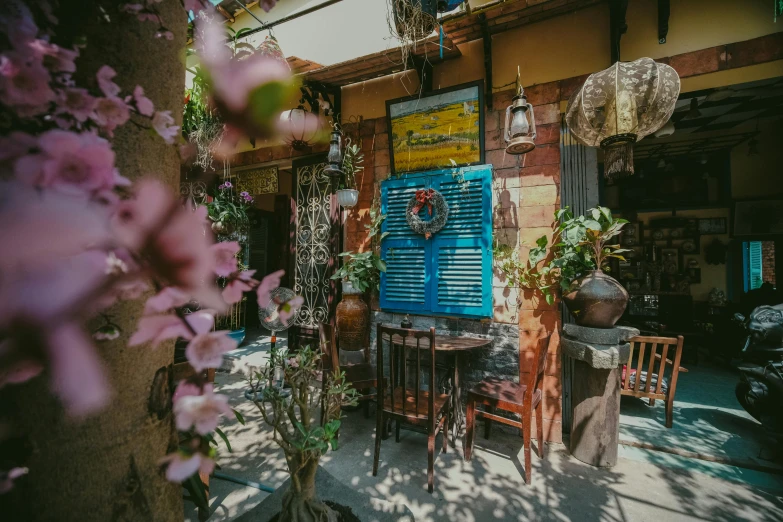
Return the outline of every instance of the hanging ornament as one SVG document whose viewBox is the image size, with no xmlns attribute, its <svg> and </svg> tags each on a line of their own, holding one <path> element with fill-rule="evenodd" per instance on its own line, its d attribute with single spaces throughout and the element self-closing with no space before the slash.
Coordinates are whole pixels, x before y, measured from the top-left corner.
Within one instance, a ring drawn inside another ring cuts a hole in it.
<svg viewBox="0 0 783 522">
<path fill-rule="evenodd" d="M 290 71 L 290 66 L 287 61 L 283 52 L 276 38 L 270 34 L 265 37 L 263 42 L 257 47 L 255 53 L 272 58 L 286 65 Z"/>
<path fill-rule="evenodd" d="M 680 88 L 680 78 L 673 68 L 648 58 L 642 58 L 632 62 L 618 62 L 608 69 L 590 75 L 583 85 L 570 99 L 566 111 L 566 121 L 571 132 L 585 145 L 603 148 L 605 155 L 604 167 L 605 176 L 611 180 L 633 174 L 633 144 L 664 126 L 674 111 Z"/>
</svg>

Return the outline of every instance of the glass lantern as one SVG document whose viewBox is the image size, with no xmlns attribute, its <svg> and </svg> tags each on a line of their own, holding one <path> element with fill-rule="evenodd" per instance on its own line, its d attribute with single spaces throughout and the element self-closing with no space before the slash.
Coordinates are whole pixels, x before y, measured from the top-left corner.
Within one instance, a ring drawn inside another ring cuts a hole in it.
<svg viewBox="0 0 783 522">
<path fill-rule="evenodd" d="M 328 165 L 325 167 L 324 172 L 333 182 L 333 187 L 337 188 L 340 178 L 343 174 L 341 167 L 342 161 L 342 134 L 338 129 L 334 129 L 330 135 L 330 145 L 327 157 Z"/>
<path fill-rule="evenodd" d="M 532 105 L 528 103 L 522 87 L 520 86 L 517 94 L 512 100 L 511 106 L 507 107 L 505 119 L 505 140 L 507 144 L 506 151 L 508 154 L 519 155 L 529 152 L 535 148 L 536 130 L 533 109 Z"/>
</svg>

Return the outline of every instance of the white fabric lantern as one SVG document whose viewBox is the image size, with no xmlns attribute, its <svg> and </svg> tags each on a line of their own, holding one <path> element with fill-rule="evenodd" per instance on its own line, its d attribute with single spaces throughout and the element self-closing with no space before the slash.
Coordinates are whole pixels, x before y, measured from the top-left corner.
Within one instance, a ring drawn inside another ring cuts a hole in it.
<svg viewBox="0 0 783 522">
<path fill-rule="evenodd" d="M 610 179 L 633 174 L 633 144 L 662 127 L 669 119 L 674 111 L 680 88 L 680 78 L 673 68 L 648 58 L 642 58 L 632 62 L 618 62 L 608 69 L 590 75 L 583 85 L 570 99 L 566 111 L 566 121 L 569 128 L 579 141 L 588 146 L 600 146 L 605 152 L 605 176 Z"/>
</svg>

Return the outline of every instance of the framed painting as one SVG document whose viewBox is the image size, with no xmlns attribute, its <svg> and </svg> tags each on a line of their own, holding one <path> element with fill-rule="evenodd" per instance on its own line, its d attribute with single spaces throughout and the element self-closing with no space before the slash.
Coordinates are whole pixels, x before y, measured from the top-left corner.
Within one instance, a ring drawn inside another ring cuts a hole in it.
<svg viewBox="0 0 783 522">
<path fill-rule="evenodd" d="M 698 219 L 698 232 L 702 235 L 723 234 L 727 234 L 727 218 L 723 217 L 714 217 L 712 218 L 702 218 Z"/>
<path fill-rule="evenodd" d="M 391 171 L 396 175 L 411 172 L 419 172 L 461 166 L 484 164 L 484 119 L 483 80 L 431 92 L 386 102 Z"/>
<path fill-rule="evenodd" d="M 755 200 L 735 201 L 733 211 L 733 228 L 732 233 L 734 237 L 749 236 L 760 236 L 783 235 L 783 199 L 775 200 Z"/>
</svg>

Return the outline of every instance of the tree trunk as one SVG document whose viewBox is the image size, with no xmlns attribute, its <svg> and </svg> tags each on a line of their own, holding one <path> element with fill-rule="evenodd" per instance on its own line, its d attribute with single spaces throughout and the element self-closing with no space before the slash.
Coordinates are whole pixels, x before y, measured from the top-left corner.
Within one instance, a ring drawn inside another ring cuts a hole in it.
<svg viewBox="0 0 783 522">
<path fill-rule="evenodd" d="M 171 409 L 171 386 L 169 374 L 173 360 L 173 342 L 153 350 L 148 346 L 127 347 L 127 342 L 141 315 L 143 300 L 118 304 L 108 312 L 123 331 L 119 339 L 98 345 L 109 374 L 113 395 L 109 408 L 81 423 L 66 417 L 58 401 L 49 393 L 46 377 L 39 377 L 21 386 L 6 387 L 5 409 L 10 409 L 10 427 L 20 436 L 31 453 L 25 464 L 31 471 L 10 494 L 0 496 L 0 513 L 11 514 L 8 520 L 101 522 L 116 521 L 181 521 L 183 517 L 182 487 L 166 481 L 157 462 L 178 444 Z M 94 72 L 105 63 L 117 71 L 116 83 L 122 87 L 121 97 L 132 93 L 134 86 L 141 85 L 158 110 L 171 110 L 174 118 L 181 121 L 184 86 L 184 49 L 186 42 L 186 17 L 180 0 L 165 0 L 157 5 L 167 28 L 175 35 L 173 41 L 154 37 L 158 27 L 154 22 L 141 22 L 116 10 L 123 2 L 104 2 L 112 21 L 98 20 L 95 0 L 62 0 L 57 34 L 86 34 L 87 44 L 78 61 L 78 83 L 95 85 Z M 176 189 L 179 178 L 178 152 L 153 133 L 130 122 L 117 130 L 113 141 L 118 171 L 132 180 L 151 176 Z M 138 120 L 149 128 L 149 121 Z"/>
<path fill-rule="evenodd" d="M 318 467 L 318 459 L 310 459 L 304 466 L 300 466 L 298 457 L 288 458 L 289 470 L 298 469 L 298 471 L 291 474 L 291 482 L 289 488 L 283 496 L 283 506 L 278 522 L 337 522 L 337 513 L 317 498 L 315 486 L 315 478 Z"/>
</svg>

